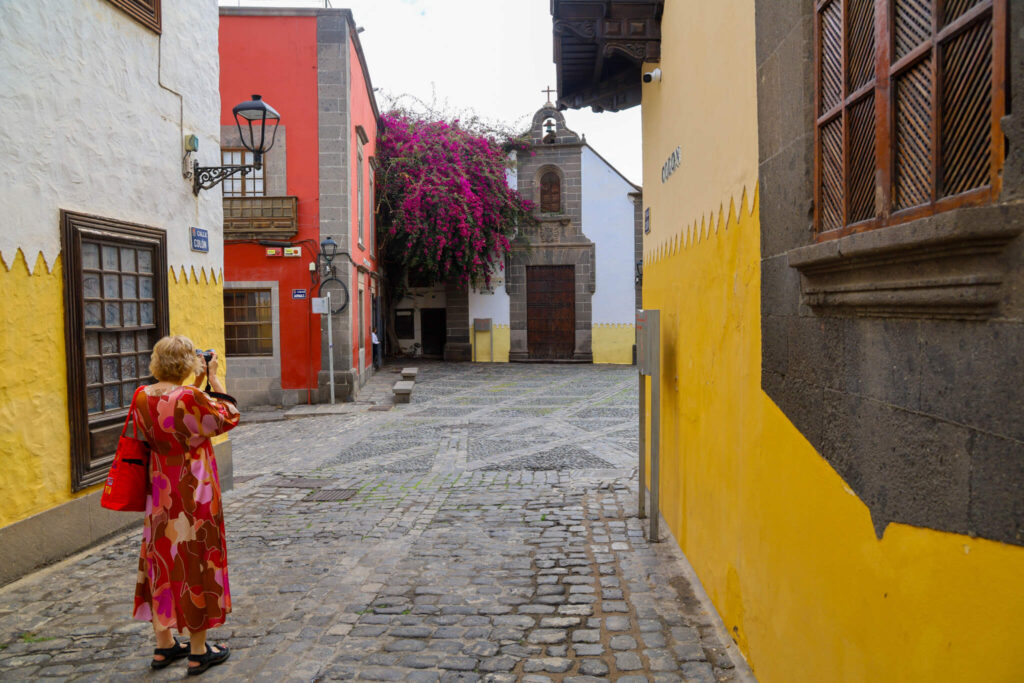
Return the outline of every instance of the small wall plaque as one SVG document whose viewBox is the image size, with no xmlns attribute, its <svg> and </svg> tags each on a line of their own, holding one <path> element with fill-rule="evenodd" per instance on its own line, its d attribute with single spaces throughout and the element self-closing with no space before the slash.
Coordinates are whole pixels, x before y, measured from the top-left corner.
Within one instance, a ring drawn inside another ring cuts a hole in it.
<svg viewBox="0 0 1024 683">
<path fill-rule="evenodd" d="M 292 298 L 298 300 L 303 300 L 307 298 L 307 290 L 303 289 L 292 289 Z"/>
</svg>

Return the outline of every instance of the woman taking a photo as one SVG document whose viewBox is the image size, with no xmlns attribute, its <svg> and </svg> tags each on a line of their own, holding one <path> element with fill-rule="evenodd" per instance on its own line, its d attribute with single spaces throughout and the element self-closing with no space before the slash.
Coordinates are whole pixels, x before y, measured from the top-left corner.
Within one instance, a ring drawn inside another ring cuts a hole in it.
<svg viewBox="0 0 1024 683">
<path fill-rule="evenodd" d="M 147 501 L 133 618 L 152 622 L 157 642 L 151 667 L 160 668 L 188 655 L 188 675 L 197 675 L 229 658 L 227 646 L 206 644 L 206 630 L 224 623 L 231 608 L 220 485 L 211 437 L 225 432 L 237 425 L 241 416 L 233 404 L 206 395 L 199 387 L 208 375 L 211 388 L 222 395 L 224 389 L 216 375 L 218 361 L 214 353 L 205 364 L 188 338 L 178 335 L 164 338 L 155 344 L 149 369 L 158 382 L 137 391 L 132 407 L 138 427 L 150 447 L 150 495 Z M 190 643 L 178 642 L 170 629 L 189 630 Z M 181 386 L 193 373 L 196 377 L 193 386 Z"/>
</svg>

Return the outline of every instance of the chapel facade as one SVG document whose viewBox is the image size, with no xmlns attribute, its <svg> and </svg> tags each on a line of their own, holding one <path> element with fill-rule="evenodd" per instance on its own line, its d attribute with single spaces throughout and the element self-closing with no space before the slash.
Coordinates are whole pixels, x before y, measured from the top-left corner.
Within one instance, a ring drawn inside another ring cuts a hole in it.
<svg viewBox="0 0 1024 683">
<path fill-rule="evenodd" d="M 510 253 L 493 265 L 491 285 L 465 291 L 450 284 L 410 288 L 406 297 L 394 308 L 395 327 L 403 353 L 461 361 L 490 362 L 526 362 L 633 363 L 634 319 L 639 293 L 636 273 L 640 250 L 640 188 L 629 181 L 588 144 L 585 138 L 567 127 L 564 115 L 549 101 L 534 114 L 527 135 L 529 150 L 513 154 L 507 181 L 535 205 L 533 225 L 520 225 Z"/>
</svg>

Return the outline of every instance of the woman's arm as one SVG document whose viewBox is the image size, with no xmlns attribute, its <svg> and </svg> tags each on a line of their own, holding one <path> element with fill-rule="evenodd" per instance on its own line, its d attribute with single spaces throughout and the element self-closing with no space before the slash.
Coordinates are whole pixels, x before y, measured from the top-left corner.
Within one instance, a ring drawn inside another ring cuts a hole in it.
<svg viewBox="0 0 1024 683">
<path fill-rule="evenodd" d="M 218 393 L 226 393 L 226 392 L 217 374 L 219 363 L 217 354 L 214 350 L 212 359 L 208 363 L 208 375 L 211 388 Z"/>
<path fill-rule="evenodd" d="M 184 414 L 185 426 L 193 437 L 206 438 L 229 431 L 240 422 L 240 413 L 232 403 L 219 401 L 209 396 L 200 389 L 193 387 L 190 404 Z"/>
</svg>

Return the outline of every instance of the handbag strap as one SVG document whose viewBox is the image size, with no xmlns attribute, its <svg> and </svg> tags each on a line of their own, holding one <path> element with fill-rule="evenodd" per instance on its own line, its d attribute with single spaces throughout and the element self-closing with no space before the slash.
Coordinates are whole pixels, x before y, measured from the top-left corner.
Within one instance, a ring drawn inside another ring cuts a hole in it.
<svg viewBox="0 0 1024 683">
<path fill-rule="evenodd" d="M 143 390 L 145 385 L 140 385 L 135 391 L 121 432 L 121 436 L 125 438 L 128 424 L 136 410 L 136 400 L 139 392 Z M 134 425 L 134 438 L 138 439 L 138 430 L 137 419 Z"/>
</svg>

